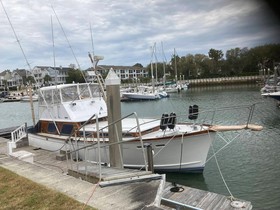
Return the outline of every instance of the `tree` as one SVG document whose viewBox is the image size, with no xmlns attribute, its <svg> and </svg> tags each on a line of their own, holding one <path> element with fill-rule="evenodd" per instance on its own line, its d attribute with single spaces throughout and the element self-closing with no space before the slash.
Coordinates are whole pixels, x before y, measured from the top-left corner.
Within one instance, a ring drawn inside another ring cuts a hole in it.
<svg viewBox="0 0 280 210">
<path fill-rule="evenodd" d="M 216 74 L 220 72 L 220 68 L 219 61 L 223 58 L 223 54 L 222 50 L 216 50 L 212 48 L 211 48 L 208 53 L 210 60 L 211 58 L 213 62 L 211 63 L 213 64 L 211 73 Z"/>
<path fill-rule="evenodd" d="M 81 83 L 85 82 L 82 72 L 79 70 L 74 69 L 70 69 L 68 72 L 68 77 L 66 79 L 66 83 L 73 83 L 73 82 L 77 83 Z"/>
<path fill-rule="evenodd" d="M 142 64 L 138 63 L 137 63 L 132 67 L 138 67 L 143 68 Z"/>
<path fill-rule="evenodd" d="M 33 84 L 35 84 L 36 83 L 34 77 L 32 76 L 28 76 L 26 80 L 26 83 L 30 85 Z"/>
<path fill-rule="evenodd" d="M 45 83 L 50 83 L 48 82 L 52 81 L 52 79 L 49 75 L 45 75 L 44 80 Z"/>
</svg>

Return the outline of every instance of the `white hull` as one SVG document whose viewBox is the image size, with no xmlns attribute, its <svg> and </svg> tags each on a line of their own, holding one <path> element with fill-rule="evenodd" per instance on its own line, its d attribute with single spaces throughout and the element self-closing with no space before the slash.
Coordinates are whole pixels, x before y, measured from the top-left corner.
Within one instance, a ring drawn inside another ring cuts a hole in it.
<svg viewBox="0 0 280 210">
<path fill-rule="evenodd" d="M 270 97 L 279 101 L 280 101 L 280 91 L 275 92 L 267 93 L 262 94 L 262 96 Z"/>
<path fill-rule="evenodd" d="M 155 100 L 160 98 L 159 94 L 157 93 L 123 93 L 122 96 L 129 99 L 140 100 Z"/>
<path fill-rule="evenodd" d="M 214 132 L 204 132 L 204 133 L 188 135 L 182 138 L 182 135 L 176 137 L 171 140 L 170 138 L 165 138 L 161 139 L 159 138 L 147 140 L 143 139 L 143 143 L 150 143 L 154 151 L 154 156 L 153 161 L 155 170 L 169 172 L 186 172 L 193 171 L 198 172 L 203 170 L 209 149 L 215 134 Z M 131 142 L 122 144 L 124 166 L 130 168 L 144 168 L 144 159 L 140 141 L 133 141 Z M 36 147 L 52 151 L 58 150 L 65 144 L 64 140 L 48 136 L 48 137 L 37 134 L 30 133 L 28 136 L 30 145 Z M 88 150 L 87 159 L 98 162 L 98 150 L 96 145 L 92 149 Z M 101 163 L 109 163 L 109 154 L 108 147 L 103 147 L 101 150 Z M 77 141 L 78 148 L 92 144 L 92 142 Z M 79 158 L 85 160 L 85 150 L 79 150 Z M 68 144 L 63 150 L 69 150 L 71 144 Z M 76 142 L 72 143 L 76 146 Z"/>
</svg>

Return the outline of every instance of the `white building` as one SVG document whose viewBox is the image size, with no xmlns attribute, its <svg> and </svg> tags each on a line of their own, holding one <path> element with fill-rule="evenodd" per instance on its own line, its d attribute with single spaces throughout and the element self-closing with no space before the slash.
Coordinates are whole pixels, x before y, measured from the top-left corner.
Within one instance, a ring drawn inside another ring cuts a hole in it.
<svg viewBox="0 0 280 210">
<path fill-rule="evenodd" d="M 148 73 L 146 70 L 146 68 L 137 66 L 113 66 L 103 65 L 99 65 L 97 68 L 98 71 L 103 75 L 105 74 L 112 68 L 121 80 L 133 79 L 137 79 L 141 78 L 148 77 Z"/>
</svg>

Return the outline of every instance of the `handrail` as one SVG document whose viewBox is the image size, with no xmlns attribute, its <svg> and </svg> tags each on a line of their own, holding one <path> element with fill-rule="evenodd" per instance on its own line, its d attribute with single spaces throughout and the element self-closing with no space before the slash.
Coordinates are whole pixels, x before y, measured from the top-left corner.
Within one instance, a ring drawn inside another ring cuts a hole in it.
<svg viewBox="0 0 280 210">
<path fill-rule="evenodd" d="M 68 157 L 69 154 L 76 153 L 77 155 L 77 152 L 84 149 L 88 152 L 88 148 L 97 146 L 98 150 L 98 158 L 99 172 L 101 175 L 101 159 L 100 152 L 101 148 L 102 148 L 114 145 L 121 145 L 121 144 L 129 142 L 129 140 L 127 141 L 120 141 L 112 143 L 109 143 L 105 145 L 100 145 L 100 132 L 102 132 L 102 130 L 112 125 L 114 125 L 118 122 L 122 121 L 122 120 L 131 116 L 134 115 L 136 120 L 137 126 L 137 130 L 139 134 L 138 137 L 141 143 L 141 146 L 144 160 L 144 164 L 146 171 L 148 170 L 148 166 L 147 159 L 144 147 L 144 144 L 142 139 L 140 126 L 137 114 L 135 112 L 118 119 L 120 120 L 115 121 L 100 129 L 99 127 L 98 116 L 99 115 L 95 114 L 88 119 L 79 129 L 79 130 L 89 123 L 94 116 L 96 117 L 97 131 L 97 143 L 92 144 L 90 145 L 86 145 L 82 147 L 74 149 L 73 151 L 67 151 L 67 153 L 66 157 Z M 70 140 L 74 133 L 75 135 L 76 133 L 77 132 L 72 132 L 67 139 L 68 140 Z M 79 141 L 76 136 L 75 137 L 75 141 Z M 72 158 L 72 155 L 69 156 Z"/>
<path fill-rule="evenodd" d="M 27 137 L 27 124 L 25 123 L 23 124 L 13 131 L 11 133 L 11 142 L 15 144 L 17 142 L 26 137 Z"/>
</svg>

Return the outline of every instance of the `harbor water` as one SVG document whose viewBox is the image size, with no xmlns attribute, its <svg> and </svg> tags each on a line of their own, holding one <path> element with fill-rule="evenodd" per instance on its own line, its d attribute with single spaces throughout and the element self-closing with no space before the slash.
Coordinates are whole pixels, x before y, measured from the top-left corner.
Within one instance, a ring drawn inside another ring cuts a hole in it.
<svg viewBox="0 0 280 210">
<path fill-rule="evenodd" d="M 168 113 L 175 112 L 180 120 L 188 120 L 188 110 L 190 106 L 195 104 L 199 106 L 199 110 L 202 114 L 198 117 L 208 123 L 212 122 L 216 124 L 226 125 L 239 123 L 240 124 L 246 123 L 249 119 L 251 123 L 262 125 L 263 131 L 251 131 L 249 130 L 217 133 L 216 138 L 213 144 L 213 149 L 209 150 L 208 158 L 212 157 L 206 164 L 203 174 L 193 174 L 173 173 L 167 174 L 167 180 L 171 182 L 205 190 L 246 200 L 252 202 L 253 209 L 264 210 L 275 210 L 280 209 L 280 166 L 279 162 L 280 158 L 280 108 L 277 107 L 275 100 L 268 98 L 263 98 L 260 93 L 260 87 L 255 85 L 247 85 L 237 86 L 221 86 L 197 88 L 191 88 L 180 93 L 171 93 L 170 97 L 155 101 L 127 102 L 122 102 L 122 116 L 135 112 L 140 117 L 160 118 L 163 113 Z M 0 122 L 0 128 L 10 127 L 20 125 L 27 122 L 29 126 L 33 124 L 31 117 L 31 111 L 29 103 L 17 102 L 0 104 L 1 115 Z M 213 157 L 213 153 L 216 152 L 224 146 L 226 142 L 230 143 Z M 249 105 L 253 105 L 254 112 L 251 116 Z M 37 115 L 37 102 L 34 103 L 36 117 Z M 206 110 L 211 110 L 210 115 L 203 114 Z"/>
</svg>

